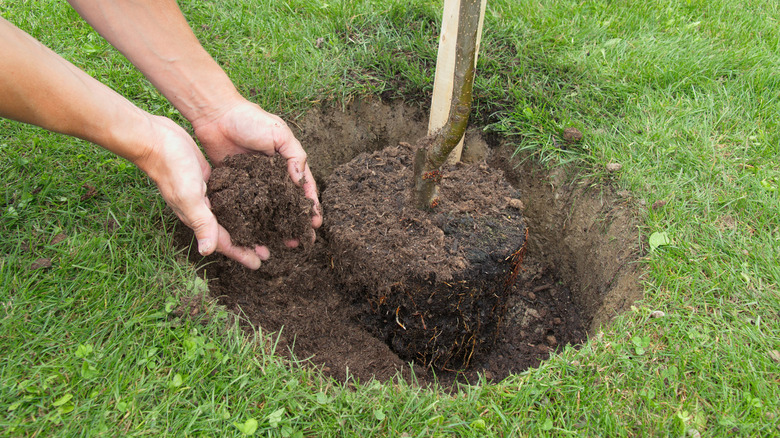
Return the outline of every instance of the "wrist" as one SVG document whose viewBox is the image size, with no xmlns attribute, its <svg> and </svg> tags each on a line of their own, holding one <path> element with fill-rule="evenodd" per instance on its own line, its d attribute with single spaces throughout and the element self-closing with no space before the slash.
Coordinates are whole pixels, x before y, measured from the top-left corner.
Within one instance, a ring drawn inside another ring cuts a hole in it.
<svg viewBox="0 0 780 438">
<path fill-rule="evenodd" d="M 153 115 L 134 106 L 131 111 L 124 111 L 112 122 L 104 125 L 107 129 L 98 130 L 100 137 L 91 140 L 95 143 L 128 160 L 151 177 L 150 167 L 155 161 L 156 148 L 153 139 L 156 129 Z"/>
<path fill-rule="evenodd" d="M 179 58 L 160 60 L 144 72 L 155 86 L 191 124 L 196 125 L 215 119 L 229 107 L 242 98 L 232 82 L 227 75 L 215 61 L 203 50 L 200 49 L 191 54 L 186 54 Z"/>
<path fill-rule="evenodd" d="M 238 92 L 229 80 L 227 84 L 216 89 L 208 84 L 208 82 L 195 84 L 194 82 L 189 88 L 188 96 L 177 98 L 169 98 L 182 115 L 186 118 L 195 129 L 200 126 L 206 125 L 216 120 L 222 115 L 245 100 Z"/>
<path fill-rule="evenodd" d="M 215 117 L 220 111 L 223 102 L 233 100 L 238 93 L 228 76 L 201 45 L 174 0 L 118 2 L 79 0 L 68 0 L 73 6 L 93 27 L 130 60 L 179 111 L 190 123 Z"/>
</svg>

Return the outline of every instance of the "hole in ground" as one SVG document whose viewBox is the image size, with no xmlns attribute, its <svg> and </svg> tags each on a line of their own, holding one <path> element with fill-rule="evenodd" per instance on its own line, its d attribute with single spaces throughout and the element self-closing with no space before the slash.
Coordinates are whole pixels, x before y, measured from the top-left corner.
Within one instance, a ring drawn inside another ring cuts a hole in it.
<svg viewBox="0 0 780 438">
<path fill-rule="evenodd" d="M 506 314 L 493 350 L 471 361 L 468 369 L 455 373 L 436 372 L 436 379 L 445 386 L 459 379 L 473 381 L 481 374 L 493 381 L 534 366 L 568 344 L 577 345 L 642 296 L 637 261 L 641 252 L 637 223 L 627 199 L 619 197 L 609 186 L 597 185 L 559 167 L 550 173 L 528 160 L 521 165 L 512 156 L 512 147 L 499 139 L 487 144 L 476 131 L 468 132 L 464 160 L 486 159 L 489 165 L 503 171 L 507 180 L 519 191 L 529 232 L 527 251 L 519 276 L 509 295 Z M 209 279 L 209 292 L 223 304 L 266 332 L 280 332 L 278 353 L 293 352 L 298 359 L 305 359 L 339 380 L 389 379 L 398 374 L 425 384 L 433 379 L 432 371 L 400 359 L 386 341 L 370 334 L 377 331 L 362 324 L 366 303 L 346 295 L 339 288 L 326 236 L 320 236 L 312 252 L 277 255 L 257 272 L 249 272 L 220 257 L 200 261 L 202 274 Z M 420 108 L 374 100 L 355 101 L 343 109 L 328 107 L 314 109 L 291 125 L 309 154 L 310 164 L 322 191 L 325 178 L 337 167 L 363 152 L 371 152 L 402 142 L 413 142 L 426 134 L 427 114 Z"/>
</svg>

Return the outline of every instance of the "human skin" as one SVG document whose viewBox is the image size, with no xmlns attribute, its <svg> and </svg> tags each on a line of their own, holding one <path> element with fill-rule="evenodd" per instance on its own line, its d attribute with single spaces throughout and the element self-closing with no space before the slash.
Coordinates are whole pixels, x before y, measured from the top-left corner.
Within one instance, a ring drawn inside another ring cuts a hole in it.
<svg viewBox="0 0 780 438">
<path fill-rule="evenodd" d="M 169 119 L 147 113 L 68 62 L 10 23 L 0 17 L 0 116 L 40 126 L 49 130 L 81 138 L 99 145 L 133 162 L 155 182 L 164 198 L 181 220 L 195 232 L 200 253 L 204 255 L 220 252 L 251 269 L 257 269 L 269 253 L 266 247 L 245 248 L 234 246 L 227 231 L 217 223 L 206 196 L 206 185 L 211 169 L 194 140 L 179 126 Z M 316 205 L 311 227 L 318 228 L 322 221 L 316 187 L 303 148 L 283 121 L 242 97 L 224 72 L 200 45 L 175 2 L 170 0 L 140 1 L 118 1 L 72 0 L 71 4 L 88 22 L 131 61 L 191 123 L 198 139 L 211 160 L 217 165 L 229 154 L 259 152 L 271 155 L 277 152 L 287 159 L 289 174 L 293 181 L 302 185 L 305 193 Z"/>
</svg>

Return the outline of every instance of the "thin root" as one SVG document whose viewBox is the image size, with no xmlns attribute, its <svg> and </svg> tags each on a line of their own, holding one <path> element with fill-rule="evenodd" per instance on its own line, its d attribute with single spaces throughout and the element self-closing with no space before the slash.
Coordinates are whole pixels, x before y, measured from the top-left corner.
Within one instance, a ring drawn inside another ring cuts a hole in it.
<svg viewBox="0 0 780 438">
<path fill-rule="evenodd" d="M 396 322 L 402 329 L 406 330 L 406 328 L 400 321 L 399 317 L 400 305 L 396 310 L 396 319 L 395 317 Z"/>
</svg>

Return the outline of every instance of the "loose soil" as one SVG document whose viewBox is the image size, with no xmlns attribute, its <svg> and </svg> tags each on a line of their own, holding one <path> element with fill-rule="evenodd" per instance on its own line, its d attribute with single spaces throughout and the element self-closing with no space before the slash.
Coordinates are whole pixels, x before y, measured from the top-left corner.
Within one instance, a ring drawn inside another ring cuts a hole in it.
<svg viewBox="0 0 780 438">
<path fill-rule="evenodd" d="M 228 156 L 221 167 L 214 169 L 208 183 L 207 195 L 211 203 L 212 210 L 229 233 L 234 244 L 252 248 L 258 245 L 264 245 L 277 250 L 284 246 L 284 241 L 298 241 L 306 245 L 310 240 L 310 233 L 313 202 L 305 197 L 302 189 L 294 184 L 288 176 L 286 160 L 280 156 L 269 157 L 259 154 L 245 155 Z"/>
<path fill-rule="evenodd" d="M 326 107 L 316 109 L 291 124 L 308 153 L 312 169 L 322 193 L 325 223 L 313 245 L 291 249 L 271 241 L 283 242 L 288 236 L 267 236 L 260 241 L 273 247 L 271 258 L 257 271 L 249 271 L 219 255 L 201 259 L 194 250 L 188 252 L 208 282 L 211 295 L 249 324 L 279 335 L 279 353 L 292 354 L 341 381 L 402 378 L 424 384 L 433 381 L 434 352 L 417 357 L 396 340 L 402 326 L 420 325 L 410 302 L 384 303 L 384 312 L 378 307 L 386 282 L 367 294 L 363 283 L 345 274 L 350 264 L 339 261 L 336 214 L 329 225 L 328 204 L 362 208 L 366 204 L 349 199 L 348 191 L 329 198 L 329 175 L 362 152 L 395 149 L 396 162 L 402 161 L 404 147 L 399 142 L 413 142 L 425 135 L 426 123 L 425 111 L 399 103 L 360 100 L 343 109 Z M 454 361 L 465 369 L 435 372 L 437 381 L 447 386 L 455 381 L 474 381 L 481 375 L 493 381 L 536 365 L 566 344 L 578 345 L 641 296 L 637 261 L 642 251 L 630 197 L 617 195 L 609 186 L 599 186 L 561 168 L 549 174 L 527 159 L 521 166 L 512 155 L 513 145 L 500 139 L 483 139 L 472 131 L 467 136 L 463 161 L 473 163 L 445 174 L 453 182 L 472 169 L 478 174 L 502 175 L 508 192 L 494 197 L 492 207 L 468 205 L 480 199 L 459 199 L 457 191 L 430 224 L 441 231 L 447 260 L 469 259 L 469 255 L 458 254 L 444 228 L 460 222 L 446 219 L 455 211 L 495 210 L 501 216 L 522 216 L 528 231 L 525 255 L 515 281 L 506 286 L 500 325 L 493 319 L 495 329 L 470 361 Z M 504 253 L 513 254 L 523 243 L 516 234 L 506 234 Z M 397 215 L 404 210 L 397 197 L 379 203 Z M 191 234 L 182 225 L 177 240 L 193 247 Z M 411 220 L 400 214 L 398 222 L 412 229 L 425 220 Z M 393 263 L 374 253 L 372 262 L 388 265 Z M 504 266 L 496 276 L 504 279 L 513 266 Z M 440 281 L 447 281 L 447 273 L 436 273 Z M 396 260 L 404 260 L 409 254 L 397 254 Z M 430 261 L 439 262 L 443 255 L 435 255 Z M 381 155 L 363 155 L 363 161 Z M 524 235 L 524 227 L 513 227 Z M 373 234 L 382 236 L 380 227 Z"/>
</svg>

